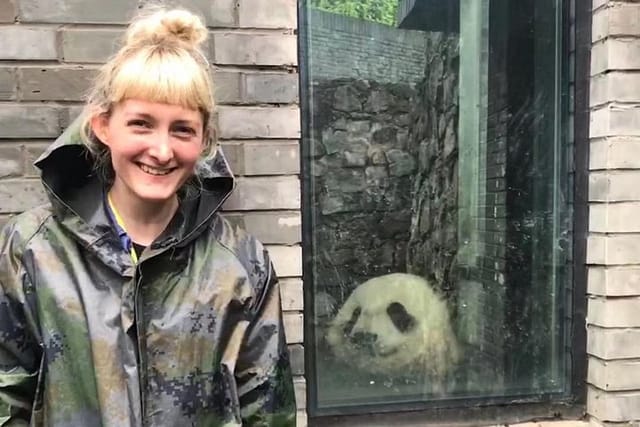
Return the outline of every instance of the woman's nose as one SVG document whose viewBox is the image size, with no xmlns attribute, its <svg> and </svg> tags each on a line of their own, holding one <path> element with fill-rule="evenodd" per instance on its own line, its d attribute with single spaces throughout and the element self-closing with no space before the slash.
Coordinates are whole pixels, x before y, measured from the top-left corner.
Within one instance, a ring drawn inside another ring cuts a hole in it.
<svg viewBox="0 0 640 427">
<path fill-rule="evenodd" d="M 170 161 L 173 157 L 173 151 L 171 145 L 170 138 L 170 134 L 159 133 L 156 137 L 156 139 L 151 146 L 149 153 L 154 158 L 160 163 L 166 163 Z"/>
</svg>

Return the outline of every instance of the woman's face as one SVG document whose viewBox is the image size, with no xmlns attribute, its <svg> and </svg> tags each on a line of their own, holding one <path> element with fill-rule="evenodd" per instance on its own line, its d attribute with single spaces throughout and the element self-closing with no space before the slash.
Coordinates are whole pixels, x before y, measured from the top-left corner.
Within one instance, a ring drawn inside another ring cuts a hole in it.
<svg viewBox="0 0 640 427">
<path fill-rule="evenodd" d="M 116 105 L 109 116 L 105 115 L 96 116 L 91 123 L 94 134 L 109 148 L 115 173 L 114 190 L 146 202 L 158 203 L 173 199 L 177 191 L 193 173 L 195 165 L 204 148 L 204 130 L 202 114 L 198 111 L 185 108 L 181 106 L 134 99 L 128 99 Z"/>
</svg>

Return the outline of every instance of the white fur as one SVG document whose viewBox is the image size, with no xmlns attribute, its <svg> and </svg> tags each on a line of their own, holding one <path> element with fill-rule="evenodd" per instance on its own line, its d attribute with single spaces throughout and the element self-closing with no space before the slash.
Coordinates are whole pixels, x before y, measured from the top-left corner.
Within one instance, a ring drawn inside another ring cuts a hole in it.
<svg viewBox="0 0 640 427">
<path fill-rule="evenodd" d="M 445 300 L 436 294 L 427 281 L 418 276 L 401 273 L 395 273 L 374 278 L 363 283 L 355 289 L 330 323 L 327 333 L 327 341 L 336 357 L 346 362 L 355 364 L 362 369 L 376 374 L 393 375 L 417 374 L 430 377 L 435 382 L 442 384 L 446 375 L 458 361 L 460 357 L 457 341 L 450 322 L 449 314 Z M 407 333 L 401 333 L 388 316 L 387 307 L 394 302 L 401 303 L 417 322 L 416 327 Z M 375 334 L 376 339 L 370 348 L 364 349 L 351 341 L 355 333 L 364 333 Z M 345 328 L 357 307 L 362 311 L 350 332 L 345 335 Z"/>
</svg>

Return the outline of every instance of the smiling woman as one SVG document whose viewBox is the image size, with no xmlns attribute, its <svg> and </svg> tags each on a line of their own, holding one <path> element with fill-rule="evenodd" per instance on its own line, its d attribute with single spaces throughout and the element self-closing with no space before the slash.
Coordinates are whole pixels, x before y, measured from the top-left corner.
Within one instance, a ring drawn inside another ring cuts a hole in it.
<svg viewBox="0 0 640 427">
<path fill-rule="evenodd" d="M 13 218 L 0 235 L 0 425 L 113 426 L 295 426 L 295 406 L 292 379 L 285 339 L 278 281 L 266 250 L 255 238 L 230 225 L 218 212 L 235 185 L 222 151 L 216 150 L 209 121 L 214 109 L 208 63 L 200 48 L 208 33 L 199 17 L 183 10 L 160 10 L 142 15 L 131 24 L 122 48 L 101 70 L 83 113 L 36 162 L 51 203 Z"/>
<path fill-rule="evenodd" d="M 193 174 L 194 168 L 205 147 L 203 118 L 201 112 L 177 105 L 152 102 L 136 99 L 127 99 L 114 106 L 109 114 L 103 113 L 93 116 L 91 120 L 92 131 L 108 150 L 114 174 L 113 183 L 109 191 L 109 199 L 123 217 L 130 219 L 124 227 L 134 242 L 148 246 L 166 226 L 178 207 L 178 191 Z M 137 223 L 136 218 L 142 219 L 144 223 Z"/>
</svg>

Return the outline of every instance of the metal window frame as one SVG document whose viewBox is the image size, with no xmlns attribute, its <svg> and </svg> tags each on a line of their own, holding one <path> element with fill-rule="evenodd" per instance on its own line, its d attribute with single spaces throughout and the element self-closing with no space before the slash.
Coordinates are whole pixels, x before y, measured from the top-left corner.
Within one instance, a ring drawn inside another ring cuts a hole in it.
<svg viewBox="0 0 640 427">
<path fill-rule="evenodd" d="M 543 400 L 538 396 L 510 398 L 467 398 L 455 400 L 396 404 L 351 406 L 330 411 L 317 409 L 314 382 L 316 376 L 313 346 L 315 341 L 315 331 L 310 320 L 315 317 L 312 290 L 309 286 L 304 286 L 305 311 L 304 334 L 305 374 L 307 385 L 307 410 L 310 426 L 364 426 L 371 427 L 398 424 L 416 426 L 426 423 L 454 423 L 461 426 L 469 425 L 522 422 L 534 419 L 579 419 L 585 415 L 587 362 L 585 321 L 587 307 L 586 298 L 587 282 L 586 245 L 588 229 L 589 97 L 592 0 L 568 0 L 563 2 L 564 55 L 568 55 L 570 51 L 569 39 L 575 35 L 574 97 L 572 101 L 574 109 L 573 130 L 574 135 L 573 228 L 573 281 L 569 283 L 572 293 L 569 325 L 572 336 L 570 395 L 545 395 Z M 304 102 L 310 95 L 309 78 L 307 70 L 308 58 L 308 30 L 305 0 L 298 0 L 299 41 L 298 62 L 299 66 L 301 122 L 301 173 L 302 207 L 311 206 L 310 175 L 309 167 L 304 160 L 309 157 L 311 147 L 305 141 L 305 136 L 310 134 L 311 126 L 309 106 Z M 303 282 L 312 283 L 312 257 L 303 256 Z M 302 215 L 302 242 L 310 242 L 313 232 L 310 222 Z M 570 22 L 571 8 L 574 8 L 575 23 L 574 34 L 570 34 L 571 28 Z"/>
</svg>

